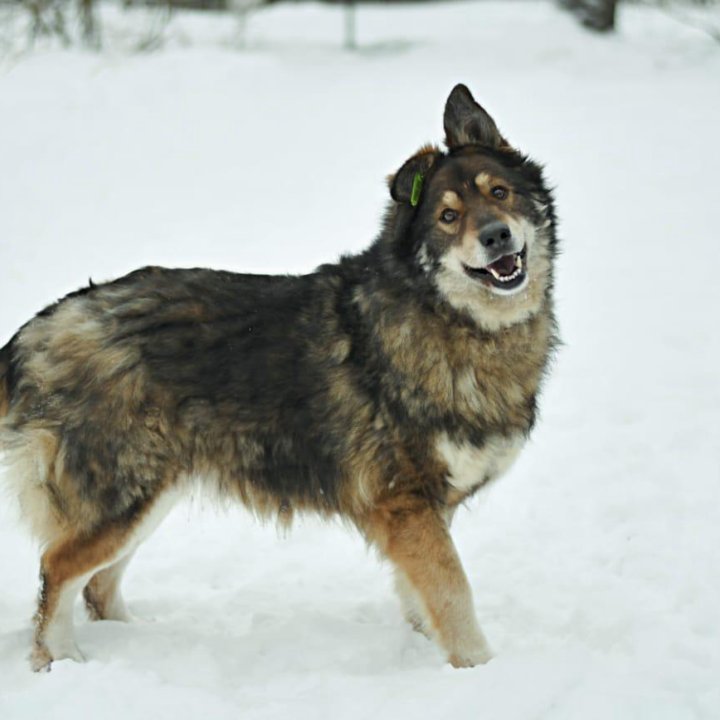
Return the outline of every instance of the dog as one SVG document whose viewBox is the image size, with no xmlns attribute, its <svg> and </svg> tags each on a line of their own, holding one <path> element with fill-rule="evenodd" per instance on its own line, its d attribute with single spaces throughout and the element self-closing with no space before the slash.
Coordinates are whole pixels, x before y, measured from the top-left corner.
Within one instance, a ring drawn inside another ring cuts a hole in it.
<svg viewBox="0 0 720 720">
<path fill-rule="evenodd" d="M 348 519 L 393 567 L 404 616 L 416 628 L 436 640 L 456 668 L 488 662 L 492 655 L 475 617 L 470 587 L 448 529 L 457 506 L 511 465 L 535 423 L 537 397 L 558 339 L 553 306 L 553 262 L 557 248 L 554 203 L 539 166 L 511 146 L 463 84 L 450 93 L 444 110 L 445 148 L 425 145 L 388 179 L 391 198 L 378 239 L 366 250 L 302 276 L 249 275 L 206 269 L 143 268 L 119 279 L 73 292 L 33 317 L 0 351 L 0 448 L 23 516 L 42 545 L 40 587 L 30 659 L 33 670 L 47 670 L 60 658 L 83 659 L 73 637 L 73 603 L 81 592 L 91 619 L 128 619 L 119 583 L 130 558 L 182 494 L 198 481 L 226 498 L 237 499 L 258 516 L 289 524 L 297 511 Z"/>
</svg>

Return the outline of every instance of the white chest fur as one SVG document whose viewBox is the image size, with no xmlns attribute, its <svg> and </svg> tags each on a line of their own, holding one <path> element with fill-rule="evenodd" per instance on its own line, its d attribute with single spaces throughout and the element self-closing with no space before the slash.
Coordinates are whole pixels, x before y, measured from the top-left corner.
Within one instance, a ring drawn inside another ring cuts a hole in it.
<svg viewBox="0 0 720 720">
<path fill-rule="evenodd" d="M 451 441 L 446 434 L 441 434 L 436 442 L 436 449 L 448 467 L 448 482 L 455 488 L 461 491 L 467 491 L 504 473 L 516 458 L 525 442 L 525 437 L 521 434 L 506 437 L 498 435 L 490 436 L 480 448 L 468 443 L 457 444 Z"/>
</svg>

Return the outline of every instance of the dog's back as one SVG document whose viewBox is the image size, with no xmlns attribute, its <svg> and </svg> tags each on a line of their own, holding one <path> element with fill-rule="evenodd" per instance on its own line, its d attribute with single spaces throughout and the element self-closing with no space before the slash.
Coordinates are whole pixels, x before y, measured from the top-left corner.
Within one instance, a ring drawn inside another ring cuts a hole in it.
<svg viewBox="0 0 720 720">
<path fill-rule="evenodd" d="M 327 364 L 345 358 L 333 353 L 333 343 L 342 346 L 333 309 L 337 301 L 332 277 L 316 275 L 295 277 L 242 275 L 208 270 L 174 270 L 148 267 L 111 283 L 91 287 L 63 299 L 28 322 L 2 352 L 4 414 L 8 414 L 3 435 L 10 465 L 16 465 L 27 455 L 36 457 L 37 472 L 33 481 L 17 480 L 44 490 L 55 507 L 53 529 L 59 523 L 87 533 L 108 522 L 124 521 L 181 477 L 205 472 L 261 514 L 308 503 L 338 511 L 337 468 L 332 466 L 331 439 L 316 409 L 319 404 L 327 413 Z"/>
</svg>

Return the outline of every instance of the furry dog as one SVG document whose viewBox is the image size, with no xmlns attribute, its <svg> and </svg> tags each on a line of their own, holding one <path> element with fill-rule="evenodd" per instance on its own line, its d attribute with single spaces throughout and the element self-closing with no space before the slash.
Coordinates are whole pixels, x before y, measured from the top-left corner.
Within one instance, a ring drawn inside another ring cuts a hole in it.
<svg viewBox="0 0 720 720">
<path fill-rule="evenodd" d="M 297 510 L 344 517 L 393 564 L 405 616 L 414 626 L 435 638 L 456 668 L 487 662 L 491 655 L 475 617 L 470 588 L 448 530 L 456 506 L 511 464 L 535 422 L 537 394 L 556 340 L 552 298 L 555 221 L 552 199 L 539 166 L 511 147 L 465 86 L 457 85 L 448 98 L 444 116 L 447 149 L 424 146 L 389 179 L 391 200 L 379 238 L 365 251 L 302 276 L 260 276 L 201 269 L 144 268 L 112 282 L 84 288 L 51 305 L 22 327 L 0 353 L 0 443 L 23 514 L 42 543 L 41 579 L 31 663 L 37 671 L 62 658 L 82 659 L 74 640 L 72 609 L 81 591 L 92 619 L 127 619 L 119 582 L 130 557 L 191 482 L 202 482 L 226 497 L 236 498 L 256 514 L 289 523 Z"/>
</svg>

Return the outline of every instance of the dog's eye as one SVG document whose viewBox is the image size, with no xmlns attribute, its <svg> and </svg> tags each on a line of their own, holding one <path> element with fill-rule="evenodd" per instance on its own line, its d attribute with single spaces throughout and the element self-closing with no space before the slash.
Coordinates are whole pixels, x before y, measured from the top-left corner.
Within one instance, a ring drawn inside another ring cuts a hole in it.
<svg viewBox="0 0 720 720">
<path fill-rule="evenodd" d="M 509 193 L 508 189 L 502 186 L 495 186 L 490 190 L 493 197 L 499 200 L 504 200 L 508 197 Z"/>
<path fill-rule="evenodd" d="M 450 224 L 454 222 L 458 219 L 459 215 L 458 211 L 451 209 L 446 209 L 441 213 L 440 220 L 446 224 Z"/>
</svg>

